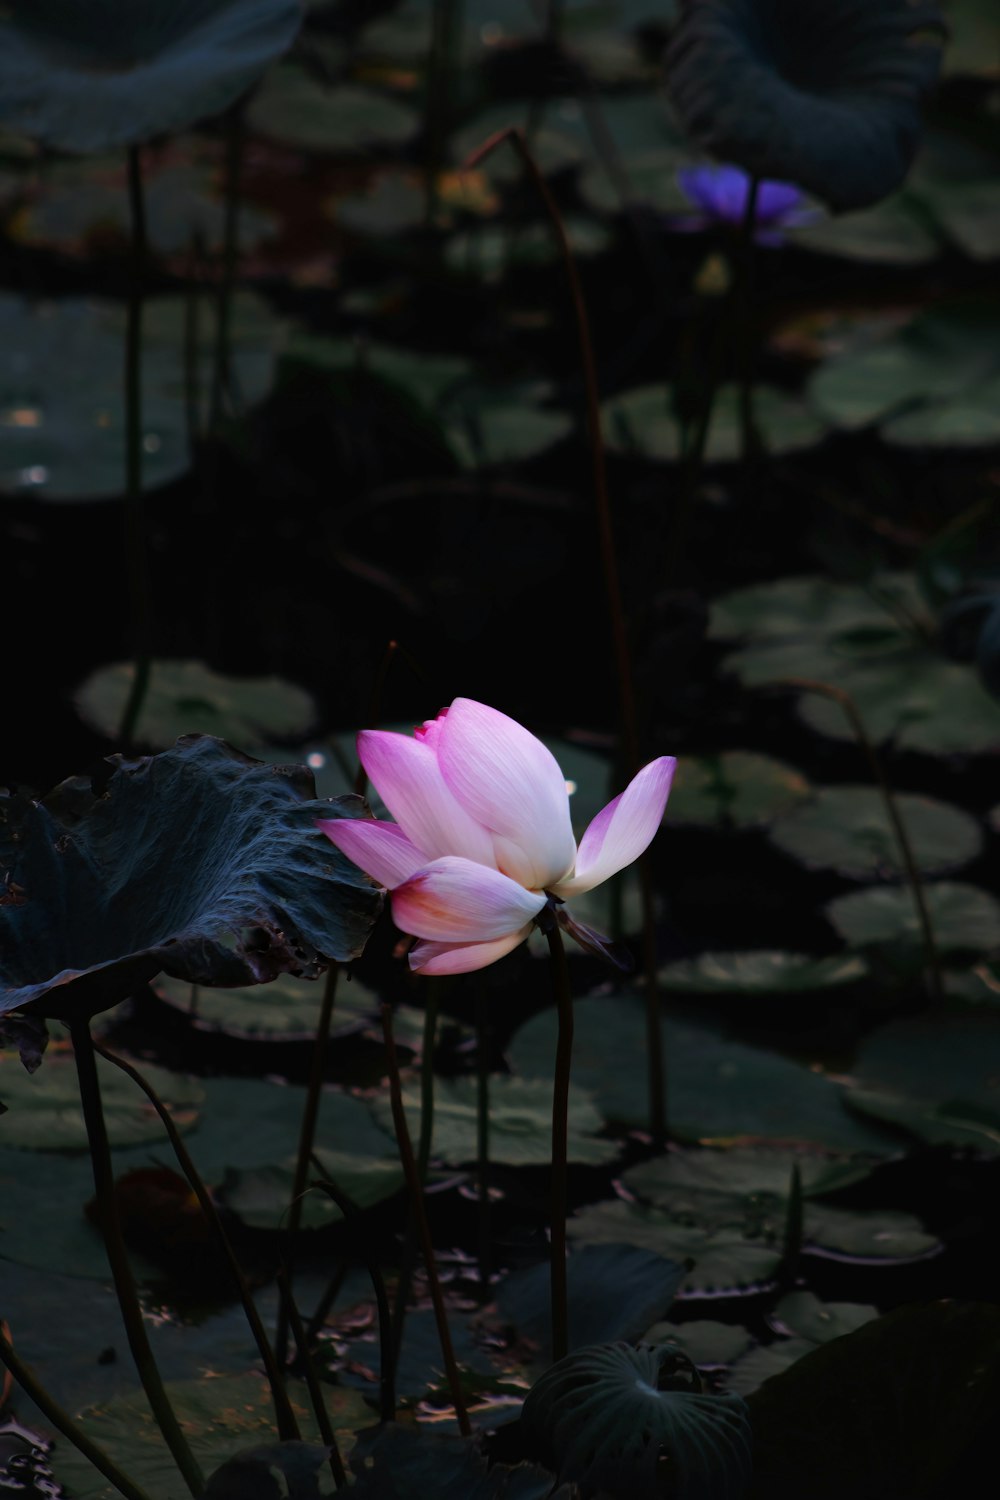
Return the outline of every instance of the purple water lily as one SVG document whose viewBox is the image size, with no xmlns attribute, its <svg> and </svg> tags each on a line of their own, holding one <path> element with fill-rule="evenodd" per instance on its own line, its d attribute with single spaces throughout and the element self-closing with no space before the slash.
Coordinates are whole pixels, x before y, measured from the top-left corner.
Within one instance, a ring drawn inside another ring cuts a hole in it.
<svg viewBox="0 0 1000 1500">
<path fill-rule="evenodd" d="M 678 184 L 691 203 L 700 213 L 675 220 L 674 227 L 686 230 L 702 230 L 717 225 L 740 227 L 745 216 L 750 190 L 750 175 L 736 165 L 704 164 L 681 169 L 677 175 Z M 807 207 L 804 193 L 791 183 L 766 180 L 759 183 L 755 208 L 755 239 L 760 243 L 781 244 L 783 230 L 810 222 L 816 217 L 816 210 Z"/>
</svg>

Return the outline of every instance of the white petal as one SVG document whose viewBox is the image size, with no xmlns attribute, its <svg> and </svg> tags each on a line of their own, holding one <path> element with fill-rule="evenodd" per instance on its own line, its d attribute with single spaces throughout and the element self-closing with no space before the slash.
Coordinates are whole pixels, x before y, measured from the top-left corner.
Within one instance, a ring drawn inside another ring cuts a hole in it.
<svg viewBox="0 0 1000 1500">
<path fill-rule="evenodd" d="M 400 929 L 417 937 L 452 943 L 488 941 L 507 936 L 524 927 L 545 905 L 545 895 L 530 892 L 494 869 L 461 858 L 445 857 L 427 865 L 394 891 L 392 897 L 393 918 Z"/>
<path fill-rule="evenodd" d="M 564 900 L 595 887 L 639 857 L 651 842 L 661 823 L 676 764 L 674 757 L 661 757 L 644 767 L 621 794 L 606 806 L 592 821 L 581 840 L 574 874 L 551 889 Z"/>
<path fill-rule="evenodd" d="M 529 923 L 521 929 L 506 936 L 490 941 L 472 943 L 450 944 L 442 942 L 419 941 L 408 955 L 410 967 L 416 971 L 430 975 L 455 974 L 469 972 L 488 966 L 511 951 L 526 939 L 530 933 L 532 924 Z"/>
<path fill-rule="evenodd" d="M 318 821 L 317 825 L 343 853 L 379 884 L 391 890 L 409 878 L 427 863 L 427 857 L 413 845 L 399 826 L 382 820 L 342 818 Z"/>
<path fill-rule="evenodd" d="M 564 775 L 550 751 L 529 731 L 503 713 L 472 700 L 458 698 L 439 722 L 434 744 L 444 778 L 458 801 L 478 823 L 488 828 L 521 850 L 521 866 L 516 877 L 523 883 L 539 889 L 548 887 L 572 868 L 576 852 Z"/>
<path fill-rule="evenodd" d="M 460 805 L 444 780 L 433 749 L 419 740 L 398 733 L 365 730 L 358 734 L 358 752 L 365 770 L 390 812 L 413 844 L 423 851 L 425 863 L 445 855 L 456 855 L 488 865 L 494 865 L 492 840 L 489 833 Z"/>
</svg>

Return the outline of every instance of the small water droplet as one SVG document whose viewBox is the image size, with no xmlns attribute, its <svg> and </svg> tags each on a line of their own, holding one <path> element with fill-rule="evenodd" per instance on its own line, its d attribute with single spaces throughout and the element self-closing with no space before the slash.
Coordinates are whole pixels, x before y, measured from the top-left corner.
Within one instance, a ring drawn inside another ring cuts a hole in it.
<svg viewBox="0 0 1000 1500">
<path fill-rule="evenodd" d="M 573 780 L 567 778 L 565 782 L 566 790 L 568 795 L 573 795 L 577 789 L 577 783 Z"/>
<path fill-rule="evenodd" d="M 19 486 L 28 487 L 38 487 L 48 482 L 49 478 L 49 470 L 44 465 L 33 465 L 20 470 L 17 477 Z"/>
<path fill-rule="evenodd" d="M 23 429 L 37 429 L 43 425 L 43 414 L 40 407 L 32 404 L 19 403 L 5 408 L 0 413 L 0 425 L 10 428 Z"/>
<path fill-rule="evenodd" d="M 326 763 L 326 756 L 321 752 L 315 751 L 308 754 L 306 758 L 307 765 L 311 768 L 315 770 L 321 769 Z"/>
</svg>

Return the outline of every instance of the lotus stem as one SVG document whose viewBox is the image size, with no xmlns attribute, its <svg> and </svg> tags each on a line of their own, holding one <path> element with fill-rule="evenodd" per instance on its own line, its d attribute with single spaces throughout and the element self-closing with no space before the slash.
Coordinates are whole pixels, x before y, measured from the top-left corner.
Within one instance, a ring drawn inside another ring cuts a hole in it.
<svg viewBox="0 0 1000 1500">
<path fill-rule="evenodd" d="M 209 415 L 209 434 L 217 435 L 221 420 L 224 400 L 231 396 L 232 375 L 231 360 L 231 336 L 232 310 L 238 265 L 240 192 L 244 158 L 245 137 L 243 103 L 239 102 L 228 111 L 225 121 L 225 172 L 222 271 L 217 304 L 217 321 Z"/>
<path fill-rule="evenodd" d="M 438 202 L 438 180 L 444 160 L 451 107 L 451 81 L 454 69 L 456 46 L 464 10 L 464 0 L 434 0 L 424 125 L 426 174 L 425 221 L 432 226 Z"/>
<path fill-rule="evenodd" d="M 55 1400 L 25 1363 L 21 1360 L 5 1332 L 6 1324 L 0 1327 L 0 1358 L 10 1374 L 51 1425 L 81 1452 L 84 1456 L 126 1500 L 152 1500 L 147 1492 L 119 1468 L 106 1452 L 87 1435 L 59 1403 Z"/>
<path fill-rule="evenodd" d="M 340 966 L 332 962 L 327 970 L 321 1007 L 311 1059 L 310 1072 L 300 1128 L 300 1134 L 287 1225 L 290 1236 L 296 1234 L 301 1226 L 302 1207 L 315 1141 L 320 1101 L 325 1073 L 326 1057 Z M 274 1351 L 280 1368 L 287 1362 L 289 1320 L 286 1298 L 282 1290 L 279 1301 L 279 1310 Z M 287 1285 L 291 1286 L 291 1273 L 289 1269 Z"/>
<path fill-rule="evenodd" d="M 306 1338 L 305 1331 L 288 1280 L 287 1271 L 283 1266 L 277 1274 L 282 1298 L 287 1308 L 293 1335 L 299 1352 L 312 1406 L 323 1444 L 329 1449 L 329 1462 L 335 1486 L 338 1490 L 347 1485 L 347 1477 L 334 1432 L 326 1407 L 321 1384 L 317 1377 Z"/>
<path fill-rule="evenodd" d="M 641 762 L 637 713 L 625 613 L 618 567 L 602 431 L 595 357 L 580 277 L 562 216 L 521 130 L 509 128 L 492 135 L 465 163 L 471 169 L 507 140 L 514 147 L 545 207 L 560 253 L 573 305 L 585 394 L 585 410 L 598 529 L 599 544 L 609 608 L 613 652 L 618 689 L 623 759 L 629 771 L 638 771 Z M 648 969 L 645 996 L 648 1045 L 648 1087 L 650 1103 L 650 1132 L 654 1139 L 664 1139 L 667 1129 L 665 1094 L 662 1063 L 662 1023 L 654 968 L 651 975 Z M 653 928 L 648 926 L 644 937 L 645 953 L 656 952 Z M 652 921 L 652 901 L 644 898 L 644 924 Z M 558 25 L 558 6 L 548 12 L 551 23 Z"/>
<path fill-rule="evenodd" d="M 142 181 L 140 147 L 132 145 L 126 154 L 131 231 L 131 267 L 127 310 L 125 356 L 125 549 L 131 612 L 133 674 L 119 727 L 118 739 L 125 749 L 130 747 L 149 684 L 152 621 L 146 523 L 142 487 L 142 329 L 143 297 L 148 251 L 145 205 Z"/>
<path fill-rule="evenodd" d="M 75 1019 L 70 1024 L 80 1089 L 81 1101 L 90 1150 L 98 1211 L 113 1279 L 130 1347 L 140 1379 L 158 1425 L 192 1496 L 199 1497 L 204 1489 L 203 1476 L 185 1438 L 167 1395 L 149 1343 L 122 1233 L 115 1194 L 112 1161 L 102 1105 L 95 1050 L 87 1019 Z"/>
<path fill-rule="evenodd" d="M 921 931 L 927 969 L 929 994 L 934 1001 L 941 1002 L 945 996 L 940 960 L 923 883 L 908 832 L 878 755 L 855 699 L 846 689 L 814 679 L 792 678 L 785 680 L 789 686 L 822 695 L 837 703 L 842 708 L 857 741 L 867 759 L 895 837 L 911 891 Z"/>
<path fill-rule="evenodd" d="M 96 1053 L 125 1073 L 143 1092 L 153 1106 L 164 1127 L 180 1166 L 217 1241 L 230 1270 L 249 1325 L 262 1360 L 272 1393 L 278 1434 L 281 1441 L 299 1440 L 301 1436 L 280 1370 L 243 1271 L 215 1205 L 169 1112 L 151 1085 L 133 1065 L 95 1043 Z"/>
<path fill-rule="evenodd" d="M 320 1161 L 314 1158 L 313 1166 L 320 1174 L 314 1185 L 329 1196 L 341 1211 L 371 1278 L 378 1312 L 380 1353 L 381 1422 L 387 1423 L 395 1420 L 396 1403 L 395 1394 L 395 1353 L 391 1313 L 384 1278 L 378 1263 L 365 1238 L 359 1231 L 357 1206 L 326 1174 Z"/>
<path fill-rule="evenodd" d="M 471 1435 L 471 1426 L 465 1406 L 425 1209 L 422 1186 L 416 1161 L 414 1157 L 403 1103 L 398 1062 L 393 1031 L 391 1006 L 383 1003 L 381 1015 L 387 1058 L 392 1113 L 399 1151 L 421 1243 L 446 1375 L 460 1431 L 465 1436 Z"/>
<path fill-rule="evenodd" d="M 489 1301 L 491 1261 L 491 1212 L 489 1178 L 489 1109 L 490 1105 L 489 1082 L 489 1047 L 488 997 L 481 975 L 476 994 L 477 1124 L 477 1174 L 479 1274 L 482 1300 Z"/>
<path fill-rule="evenodd" d="M 567 961 L 560 928 L 548 910 L 542 925 L 548 943 L 558 1022 L 557 1046 L 554 1073 L 552 1120 L 551 1226 L 550 1236 L 552 1356 L 555 1363 L 568 1354 L 568 1322 L 566 1240 L 568 1148 L 568 1108 L 574 1025 L 574 1019 Z"/>
<path fill-rule="evenodd" d="M 417 1169 L 421 1187 L 425 1187 L 432 1143 L 434 1108 L 434 1079 L 433 1066 L 439 1005 L 439 982 L 430 976 L 425 983 L 424 1023 L 421 1054 L 421 1110 L 417 1152 Z M 404 1235 L 394 1316 L 392 1322 L 394 1355 L 398 1362 L 401 1349 L 407 1306 L 417 1254 L 417 1231 L 415 1215 L 411 1204 Z"/>
</svg>

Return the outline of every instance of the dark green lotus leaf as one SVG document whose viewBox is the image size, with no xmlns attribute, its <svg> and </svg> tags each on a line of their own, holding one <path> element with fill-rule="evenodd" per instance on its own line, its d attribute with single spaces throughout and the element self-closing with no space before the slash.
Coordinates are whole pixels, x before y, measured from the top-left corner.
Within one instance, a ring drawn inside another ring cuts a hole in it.
<svg viewBox="0 0 1000 1500">
<path fill-rule="evenodd" d="M 678 461 L 682 451 L 682 433 L 665 384 L 642 386 L 610 398 L 602 407 L 607 445 L 613 450 L 662 461 Z M 774 454 L 791 453 L 814 447 L 826 433 L 826 423 L 803 401 L 772 387 L 758 386 L 754 388 L 754 416 L 767 451 Z M 717 392 L 713 406 L 706 449 L 706 461 L 713 463 L 738 463 L 742 453 L 740 398 L 736 385 L 724 385 Z"/>
<path fill-rule="evenodd" d="M 149 684 L 135 729 L 136 743 L 163 750 L 182 735 L 193 733 L 209 734 L 240 744 L 257 741 L 265 736 L 280 740 L 283 735 L 296 739 L 316 720 L 316 706 L 309 692 L 277 677 L 231 677 L 216 673 L 202 661 L 154 660 L 150 665 Z M 134 663 L 121 661 L 95 670 L 74 692 L 74 702 L 84 722 L 109 738 L 115 737 L 134 677 Z"/>
<path fill-rule="evenodd" d="M 470 1439 L 390 1423 L 359 1437 L 350 1463 L 355 1476 L 349 1492 L 359 1500 L 450 1500 L 534 1500 L 544 1500 L 552 1494 L 553 1475 L 527 1463 L 512 1467 L 498 1463 L 489 1468 L 485 1457 Z M 570 1500 L 560 1492 L 557 1500 Z"/>
<path fill-rule="evenodd" d="M 794 768 L 769 756 L 747 751 L 727 751 L 716 755 L 700 757 L 683 757 L 679 760 L 666 812 L 665 823 L 746 827 L 761 826 L 795 807 L 809 796 L 810 786 L 805 776 Z"/>
<path fill-rule="evenodd" d="M 891 1121 L 930 1144 L 974 1145 L 995 1155 L 1000 1148 L 1000 1097 L 994 1064 L 1000 1042 L 1000 1020 L 991 1010 L 908 1018 L 877 1028 L 864 1043 L 853 1070 L 849 1102 L 866 1115 Z"/>
<path fill-rule="evenodd" d="M 263 1042 L 305 1041 L 315 1037 L 325 984 L 282 974 L 265 986 L 229 989 L 199 987 L 161 975 L 152 985 L 163 1000 L 189 1017 L 196 1030 Z M 354 978 L 338 984 L 330 1036 L 336 1040 L 354 1034 L 379 1014 L 379 999 Z"/>
<path fill-rule="evenodd" d="M 817 958 L 779 951 L 759 950 L 747 952 L 706 952 L 693 959 L 675 961 L 660 970 L 658 978 L 664 988 L 690 993 L 764 995 L 793 994 L 856 982 L 866 976 L 869 967 L 859 955 L 837 955 Z"/>
<path fill-rule="evenodd" d="M 448 441 L 462 467 L 472 469 L 495 464 L 511 464 L 534 458 L 568 435 L 573 425 L 573 418 L 565 412 L 546 409 L 543 404 L 552 394 L 551 387 L 543 382 L 471 387 L 457 392 L 448 403 L 445 414 Z"/>
<path fill-rule="evenodd" d="M 0 1054 L 0 1095 L 8 1109 L 0 1127 L 0 1138 L 4 1147 L 49 1151 L 87 1151 L 88 1138 L 80 1103 L 76 1065 L 71 1056 L 64 1052 L 50 1056 L 47 1067 L 30 1075 L 10 1055 Z M 146 1097 L 121 1070 L 99 1057 L 98 1070 L 110 1146 L 130 1146 L 163 1139 L 163 1126 Z M 205 1095 L 199 1081 L 144 1063 L 141 1070 L 170 1111 L 174 1123 L 182 1133 L 192 1129 Z"/>
<path fill-rule="evenodd" d="M 587 1206 L 574 1215 L 567 1227 L 570 1239 L 580 1245 L 619 1247 L 625 1245 L 650 1251 L 666 1259 L 691 1264 L 682 1284 L 682 1291 L 711 1293 L 766 1285 L 774 1278 L 782 1262 L 782 1248 L 777 1236 L 777 1216 L 771 1225 L 773 1232 L 768 1238 L 747 1238 L 742 1223 L 714 1230 L 683 1221 L 659 1208 L 613 1199 Z"/>
<path fill-rule="evenodd" d="M 871 262 L 881 265 L 907 266 L 925 264 L 941 254 L 941 236 L 928 227 L 926 220 L 910 193 L 894 195 L 874 206 L 860 211 L 822 219 L 792 230 L 788 238 L 797 246 L 851 261 Z"/>
<path fill-rule="evenodd" d="M 759 1346 L 751 1350 L 740 1359 L 725 1381 L 725 1387 L 746 1398 L 768 1380 L 782 1373 L 819 1346 L 811 1340 L 800 1337 L 794 1337 L 763 1346 Z"/>
<path fill-rule="evenodd" d="M 161 755 L 140 758 L 108 757 L 92 775 L 70 778 L 37 803 L 23 793 L 0 800 L 0 839 L 16 845 L 7 876 L 7 898 L 0 908 L 0 1013 L 29 1006 L 41 1014 L 72 1018 L 108 1008 L 160 972 L 199 984 L 234 986 L 266 982 L 282 972 L 315 975 L 330 963 L 359 954 L 382 897 L 314 826 L 319 816 L 356 816 L 364 809 L 360 799 L 333 805 L 314 802 L 312 776 L 305 766 L 268 767 L 209 737 L 189 736 Z"/>
<path fill-rule="evenodd" d="M 123 303 L 71 297 L 37 303 L 6 293 L 0 295 L 0 491 L 44 500 L 73 501 L 119 496 L 125 484 L 125 445 L 123 367 L 125 321 Z M 185 375 L 185 296 L 152 297 L 145 303 L 142 361 L 143 405 L 143 489 L 153 489 L 185 474 L 190 464 L 189 403 Z M 242 401 L 249 405 L 262 399 L 271 386 L 283 328 L 260 297 L 240 292 L 233 301 L 230 348 L 234 377 Z M 200 307 L 198 361 L 199 416 L 206 420 L 215 310 L 208 300 Z"/>
<path fill-rule="evenodd" d="M 421 122 L 412 107 L 374 89 L 348 83 L 329 83 L 321 81 L 293 63 L 276 67 L 257 93 L 247 111 L 248 124 L 253 131 L 303 151 L 336 154 L 362 154 L 386 146 L 401 146 L 415 135 Z"/>
<path fill-rule="evenodd" d="M 794 182 L 840 211 L 876 203 L 900 186 L 915 152 L 920 134 L 920 103 L 936 79 L 945 29 L 935 6 L 906 0 L 843 0 L 834 8 L 820 0 L 703 0 L 684 8 L 667 57 L 668 89 L 683 126 L 703 148 L 759 177 Z"/>
<path fill-rule="evenodd" d="M 899 945 L 910 949 L 919 948 L 923 941 L 922 929 L 912 892 L 908 887 L 878 886 L 836 897 L 826 908 L 827 917 L 846 942 L 855 947 L 885 944 Z M 1000 946 L 1000 906 L 993 896 L 980 888 L 958 882 L 938 881 L 925 885 L 924 894 L 936 945 L 940 952 L 987 952 Z"/>
<path fill-rule="evenodd" d="M 489 1160 L 513 1166 L 547 1166 L 551 1159 L 552 1103 L 552 1080 L 493 1075 L 489 1078 L 490 1131 Z M 477 1160 L 478 1084 L 474 1078 L 461 1076 L 438 1080 L 435 1090 L 431 1154 L 449 1165 L 459 1165 Z M 620 1148 L 615 1141 L 600 1136 L 604 1120 L 588 1094 L 579 1087 L 570 1084 L 568 1160 L 589 1165 L 601 1165 L 614 1159 Z M 417 1139 L 420 1129 L 420 1089 L 415 1085 L 405 1088 L 403 1097 L 412 1138 Z M 382 1094 L 374 1104 L 375 1117 L 386 1131 L 393 1131 L 389 1098 Z"/>
<path fill-rule="evenodd" d="M 955 1301 L 901 1308 L 817 1349 L 748 1397 L 755 1442 L 755 1494 L 773 1500 L 801 1500 L 804 1474 L 810 1500 L 844 1500 L 844 1496 L 873 1497 L 894 1494 L 916 1500 L 961 1492 L 965 1482 L 949 1480 L 974 1442 L 989 1441 L 1000 1396 L 1000 1307 Z"/>
<path fill-rule="evenodd" d="M 548 223 L 540 222 L 525 226 L 513 236 L 509 227 L 491 222 L 460 230 L 449 238 L 445 253 L 447 264 L 456 274 L 490 283 L 499 283 L 516 268 L 527 268 L 558 263 L 559 248 Z M 608 226 L 587 215 L 577 213 L 566 216 L 564 225 L 573 255 L 577 260 L 602 254 L 613 242 Z"/>
<path fill-rule="evenodd" d="M 218 115 L 243 94 L 292 43 L 303 17 L 298 0 L 154 0 L 124 7 L 116 0 L 91 0 L 85 5 L 67 5 L 60 0 L 31 0 L 31 5 L 11 7 L 0 23 L 0 124 L 60 150 L 78 154 L 107 151 L 180 130 L 206 117 Z"/>
<path fill-rule="evenodd" d="M 703 1395 L 695 1367 L 676 1347 L 606 1343 L 585 1347 L 561 1360 L 542 1376 L 526 1398 L 520 1422 L 528 1448 L 556 1470 L 559 1480 L 578 1483 L 583 1496 L 604 1493 L 654 1500 L 662 1495 L 660 1455 L 666 1453 L 671 1480 L 669 1492 L 680 1500 L 742 1500 L 748 1489 L 751 1467 L 750 1418 L 742 1398 L 732 1395 Z"/>
<path fill-rule="evenodd" d="M 747 1329 L 737 1324 L 725 1323 L 707 1318 L 675 1323 L 668 1320 L 653 1325 L 643 1336 L 642 1342 L 649 1344 L 672 1343 L 680 1346 L 697 1367 L 710 1369 L 733 1364 L 751 1345 L 752 1337 Z"/>
<path fill-rule="evenodd" d="M 215 1376 L 210 1372 L 205 1378 L 168 1381 L 166 1389 L 196 1460 L 209 1474 L 250 1447 L 274 1443 L 274 1409 L 267 1380 L 259 1373 Z M 155 1500 L 177 1495 L 177 1470 L 142 1391 L 135 1391 L 86 1408 L 78 1417 L 81 1427 Z M 120 1500 L 119 1492 L 70 1445 L 62 1443 L 52 1465 L 57 1478 L 79 1500 Z M 346 1456 L 353 1446 L 355 1429 L 373 1424 L 374 1414 L 358 1391 L 323 1385 L 323 1395 L 341 1454 Z M 303 1381 L 288 1381 L 289 1393 L 304 1440 L 311 1445 L 322 1442 Z M 333 1480 L 328 1471 L 317 1494 L 333 1494 Z"/>
<path fill-rule="evenodd" d="M 655 1320 L 664 1316 L 686 1274 L 687 1266 L 642 1248 L 623 1244 L 583 1245 L 567 1262 L 567 1306 L 570 1350 L 596 1342 L 637 1338 Z M 504 1321 L 512 1325 L 520 1338 L 530 1339 L 551 1359 L 551 1276 L 547 1262 L 512 1273 L 502 1282 L 498 1292 L 498 1306 Z"/>
<path fill-rule="evenodd" d="M 727 1379 L 726 1387 L 746 1397 L 773 1376 L 779 1374 L 818 1347 L 851 1333 L 878 1317 L 878 1308 L 868 1305 L 822 1302 L 814 1293 L 804 1290 L 793 1292 L 782 1298 L 769 1320 L 778 1331 L 789 1335 L 768 1346 L 755 1348 L 739 1360 Z"/>
<path fill-rule="evenodd" d="M 335 1486 L 329 1467 L 329 1448 L 296 1440 L 241 1449 L 209 1476 L 204 1491 L 204 1500 L 317 1500 L 334 1492 Z"/>
<path fill-rule="evenodd" d="M 906 867 L 881 794 L 876 787 L 841 785 L 817 789 L 810 800 L 773 824 L 768 836 L 776 846 L 810 868 L 831 868 L 852 879 L 903 878 Z M 979 823 L 964 810 L 920 794 L 895 793 L 895 806 L 906 831 L 917 869 L 924 875 L 940 874 L 971 862 L 980 852 L 983 840 Z"/>
<path fill-rule="evenodd" d="M 798 1142 L 840 1151 L 884 1153 L 896 1149 L 896 1132 L 871 1130 L 844 1108 L 841 1084 L 779 1054 L 722 1035 L 711 1027 L 666 1017 L 664 1059 L 671 1088 L 671 1131 L 676 1139 L 722 1144 L 743 1140 Z M 574 1080 L 592 1094 L 607 1120 L 648 1128 L 645 1006 L 639 996 L 623 993 L 610 997 L 590 997 L 575 1003 Z M 555 1012 L 547 1009 L 518 1029 L 508 1051 L 515 1069 L 526 1077 L 551 1078 L 556 1032 Z"/>
<path fill-rule="evenodd" d="M 944 71 L 946 75 L 971 74 L 980 78 L 995 79 L 1000 75 L 1000 19 L 991 0 L 954 0 L 948 7 L 949 44 L 945 54 Z"/>
</svg>

